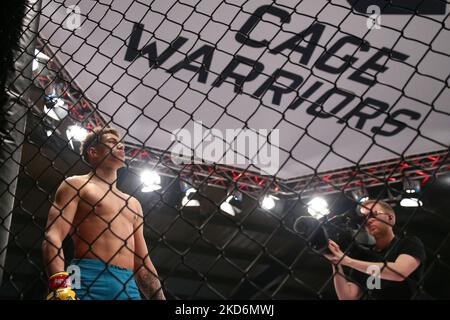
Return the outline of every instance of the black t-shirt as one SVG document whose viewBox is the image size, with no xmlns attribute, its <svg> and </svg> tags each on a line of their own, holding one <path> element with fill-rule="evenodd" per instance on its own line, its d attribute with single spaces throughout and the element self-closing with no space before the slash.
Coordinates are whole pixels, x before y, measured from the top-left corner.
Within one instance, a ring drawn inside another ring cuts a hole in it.
<svg viewBox="0 0 450 320">
<path fill-rule="evenodd" d="M 393 281 L 380 279 L 380 289 L 369 289 L 367 285 L 367 280 L 369 275 L 353 269 L 349 269 L 349 276 L 350 280 L 358 284 L 363 291 L 363 295 L 361 299 L 390 300 L 408 300 L 414 297 L 414 293 L 418 290 L 418 282 L 421 278 L 423 274 L 426 255 L 424 246 L 420 239 L 416 237 L 406 237 L 401 239 L 394 237 L 390 244 L 384 249 L 380 251 L 374 249 L 360 249 L 352 255 L 352 258 L 365 261 L 378 262 L 394 262 L 400 254 L 407 254 L 418 259 L 420 263 L 419 267 L 407 278 L 403 281 Z"/>
</svg>

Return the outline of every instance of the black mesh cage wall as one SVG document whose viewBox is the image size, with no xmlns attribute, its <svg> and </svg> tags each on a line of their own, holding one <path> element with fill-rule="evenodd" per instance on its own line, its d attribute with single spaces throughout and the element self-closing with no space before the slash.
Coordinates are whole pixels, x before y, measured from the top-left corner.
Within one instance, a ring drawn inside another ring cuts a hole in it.
<svg viewBox="0 0 450 320">
<path fill-rule="evenodd" d="M 382 264 L 382 275 L 399 276 L 386 261 L 402 251 L 420 262 L 416 271 L 402 278 L 408 299 L 448 299 L 450 276 L 448 194 L 450 186 L 449 173 L 450 24 L 447 1 L 250 0 L 216 1 L 197 0 L 143 1 L 23 1 L 7 10 L 2 29 L 4 46 L 2 79 L 0 276 L 0 297 L 4 299 L 45 299 L 49 292 L 48 281 L 54 262 L 44 258 L 53 221 L 67 221 L 66 232 L 58 245 L 65 270 L 81 258 L 103 263 L 105 272 L 111 268 L 128 269 L 131 275 L 117 295 L 128 294 L 129 284 L 136 281 L 139 297 L 150 298 L 137 266 L 151 261 L 157 272 L 153 277 L 167 299 L 339 299 L 334 281 L 341 276 L 359 285 L 361 299 L 378 299 L 377 291 L 369 289 L 350 266 L 334 269 L 325 256 L 329 238 L 339 244 L 345 258 L 369 260 Z M 368 218 L 361 214 L 361 199 L 387 202 L 395 212 L 394 238 L 391 249 L 378 254 Z M 83 159 L 79 151 L 87 134 L 98 128 L 114 127 L 114 139 L 94 144 L 94 150 L 107 150 L 96 170 L 90 163 L 95 154 Z M 63 181 L 76 181 L 67 188 L 74 198 L 58 208 L 56 194 Z M 101 167 L 124 158 L 113 180 L 104 180 Z M 142 231 L 149 260 L 137 254 L 136 244 Z M 96 236 L 82 231 L 90 222 Z"/>
</svg>

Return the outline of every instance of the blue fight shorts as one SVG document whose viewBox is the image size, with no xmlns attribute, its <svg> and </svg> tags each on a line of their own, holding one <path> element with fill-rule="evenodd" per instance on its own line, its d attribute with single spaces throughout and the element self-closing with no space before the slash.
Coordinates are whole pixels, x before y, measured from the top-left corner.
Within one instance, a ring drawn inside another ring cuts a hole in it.
<svg viewBox="0 0 450 320">
<path fill-rule="evenodd" d="M 71 263 L 72 266 L 78 266 L 80 273 L 80 281 L 78 288 L 76 279 L 72 278 L 73 289 L 80 300 L 141 300 L 141 296 L 138 289 L 133 275 L 133 271 L 131 270 L 108 264 L 99 260 L 91 259 L 74 259 Z"/>
</svg>

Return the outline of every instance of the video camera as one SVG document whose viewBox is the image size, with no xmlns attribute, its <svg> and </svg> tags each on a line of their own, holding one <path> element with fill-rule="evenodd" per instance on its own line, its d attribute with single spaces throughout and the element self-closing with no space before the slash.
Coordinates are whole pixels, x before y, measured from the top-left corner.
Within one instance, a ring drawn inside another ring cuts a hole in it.
<svg viewBox="0 0 450 320">
<path fill-rule="evenodd" d="M 311 216 L 302 216 L 297 219 L 294 224 L 294 229 L 307 243 L 312 249 L 322 254 L 329 253 L 328 244 L 328 240 L 333 240 L 338 244 L 343 252 L 361 246 L 369 247 L 375 243 L 374 238 L 368 234 L 363 226 L 365 222 L 365 217 L 353 211 L 346 212 L 329 218 L 327 216 L 317 219 Z"/>
</svg>

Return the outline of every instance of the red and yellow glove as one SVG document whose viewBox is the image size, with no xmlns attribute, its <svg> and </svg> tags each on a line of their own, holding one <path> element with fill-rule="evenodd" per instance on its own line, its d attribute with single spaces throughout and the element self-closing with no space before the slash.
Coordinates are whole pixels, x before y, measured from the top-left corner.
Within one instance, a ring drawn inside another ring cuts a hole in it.
<svg viewBox="0 0 450 320">
<path fill-rule="evenodd" d="M 47 296 L 47 300 L 79 300 L 74 290 L 72 290 L 71 285 L 70 277 L 68 272 L 60 272 L 53 275 L 49 278 L 49 289 L 50 293 Z"/>
</svg>

